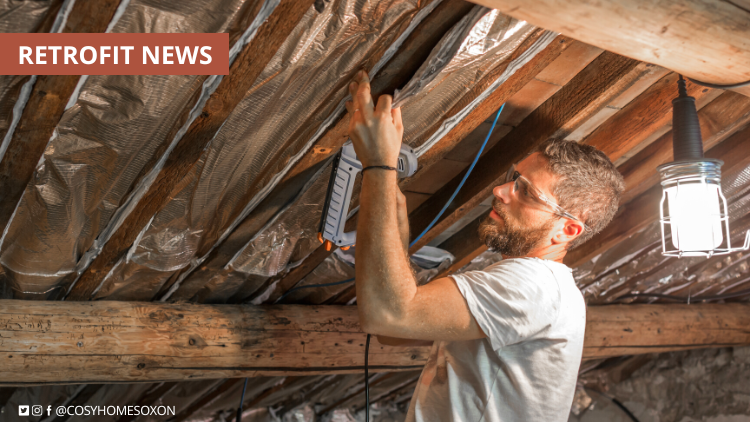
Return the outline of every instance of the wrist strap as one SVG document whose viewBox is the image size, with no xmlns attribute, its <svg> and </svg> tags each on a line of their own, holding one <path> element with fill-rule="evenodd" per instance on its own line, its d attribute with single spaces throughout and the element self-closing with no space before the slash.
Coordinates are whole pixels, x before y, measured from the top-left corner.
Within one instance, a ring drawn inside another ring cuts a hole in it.
<svg viewBox="0 0 750 422">
<path fill-rule="evenodd" d="M 397 168 L 389 166 L 383 165 L 374 165 L 372 166 L 368 166 L 362 169 L 362 173 L 363 172 L 370 169 L 381 169 L 397 171 Z"/>
</svg>

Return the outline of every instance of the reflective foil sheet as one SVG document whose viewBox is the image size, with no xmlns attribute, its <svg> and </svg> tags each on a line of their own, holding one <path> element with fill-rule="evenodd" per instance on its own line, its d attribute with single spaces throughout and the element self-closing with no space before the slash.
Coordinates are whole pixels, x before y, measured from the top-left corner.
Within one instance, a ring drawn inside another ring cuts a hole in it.
<svg viewBox="0 0 750 422">
<path fill-rule="evenodd" d="M 181 183 L 182 188 L 168 205 L 156 215 L 128 254 L 106 278 L 95 297 L 110 299 L 151 300 L 176 271 L 196 263 L 253 203 L 252 192 L 273 184 L 280 172 L 280 166 L 304 151 L 336 113 L 346 94 L 346 82 L 376 51 L 388 49 L 404 31 L 419 9 L 416 0 L 366 1 L 339 0 L 326 3 L 322 13 L 311 7 L 238 106 L 233 111 L 190 174 Z M 306 235 L 296 225 L 288 230 L 264 234 L 258 241 L 270 247 L 252 258 L 256 266 L 268 269 L 258 274 L 272 275 L 285 266 L 298 240 Z M 317 196 L 308 200 L 310 207 L 317 203 Z"/>
<path fill-rule="evenodd" d="M 59 296 L 63 281 L 68 284 L 77 277 L 77 266 L 141 177 L 158 158 L 172 139 L 165 139 L 173 127 L 184 122 L 183 110 L 198 99 L 205 76 L 91 76 L 85 81 L 75 102 L 63 115 L 36 171 L 23 196 L 0 247 L 0 261 L 4 280 L 11 288 L 15 297 L 44 299 Z M 132 0 L 115 16 L 116 22 L 110 30 L 115 33 L 184 32 L 228 32 L 235 20 L 255 4 L 243 0 L 186 1 L 176 2 L 165 0 Z"/>
</svg>

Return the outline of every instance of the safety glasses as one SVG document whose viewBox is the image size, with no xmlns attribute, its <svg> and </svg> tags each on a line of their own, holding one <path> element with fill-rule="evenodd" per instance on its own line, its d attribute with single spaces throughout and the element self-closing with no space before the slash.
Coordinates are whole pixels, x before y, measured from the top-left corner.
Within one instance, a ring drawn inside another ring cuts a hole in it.
<svg viewBox="0 0 750 422">
<path fill-rule="evenodd" d="M 514 164 L 506 175 L 505 183 L 514 183 L 512 192 L 518 192 L 517 197 L 519 201 L 525 205 L 533 207 L 542 207 L 561 217 L 578 221 L 584 226 L 585 230 L 591 230 L 585 223 L 548 198 L 545 194 L 517 171 Z"/>
</svg>

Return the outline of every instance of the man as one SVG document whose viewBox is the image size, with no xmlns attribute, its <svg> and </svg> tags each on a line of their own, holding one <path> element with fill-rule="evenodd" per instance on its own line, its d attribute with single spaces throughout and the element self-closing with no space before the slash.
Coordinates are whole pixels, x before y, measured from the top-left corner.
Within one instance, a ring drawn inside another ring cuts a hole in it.
<svg viewBox="0 0 750 422">
<path fill-rule="evenodd" d="M 349 133 L 363 168 L 356 250 L 356 289 L 361 325 L 366 332 L 377 335 L 382 344 L 410 344 L 412 340 L 434 341 L 433 349 L 416 388 L 406 420 L 431 422 L 446 421 L 525 421 L 567 421 L 582 353 L 585 324 L 585 304 L 568 267 L 561 263 L 568 249 L 585 241 L 608 224 L 614 216 L 624 184 L 620 174 L 604 154 L 591 147 L 564 141 L 551 141 L 512 168 L 504 183 L 494 188 L 493 210 L 479 229 L 481 238 L 490 248 L 501 253 L 504 259 L 486 269 L 438 279 L 418 288 L 407 257 L 408 227 L 405 200 L 397 186 L 396 165 L 403 133 L 400 109 L 391 110 L 392 98 L 382 95 L 374 106 L 366 73 L 360 71 L 349 87 L 353 100 L 347 104 L 351 119 Z"/>
</svg>

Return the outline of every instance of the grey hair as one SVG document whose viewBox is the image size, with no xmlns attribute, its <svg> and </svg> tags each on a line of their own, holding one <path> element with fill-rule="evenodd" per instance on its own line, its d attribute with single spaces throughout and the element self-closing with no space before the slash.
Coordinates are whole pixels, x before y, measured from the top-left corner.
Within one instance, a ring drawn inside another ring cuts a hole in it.
<svg viewBox="0 0 750 422">
<path fill-rule="evenodd" d="M 559 205 L 583 221 L 592 230 L 586 230 L 568 244 L 568 249 L 574 248 L 588 240 L 607 226 L 615 216 L 619 206 L 619 199 L 625 188 L 624 179 L 614 165 L 604 153 L 592 146 L 579 144 L 577 142 L 558 139 L 550 139 L 541 145 L 538 152 L 547 159 L 549 171 L 560 177 L 552 191 Z"/>
</svg>

